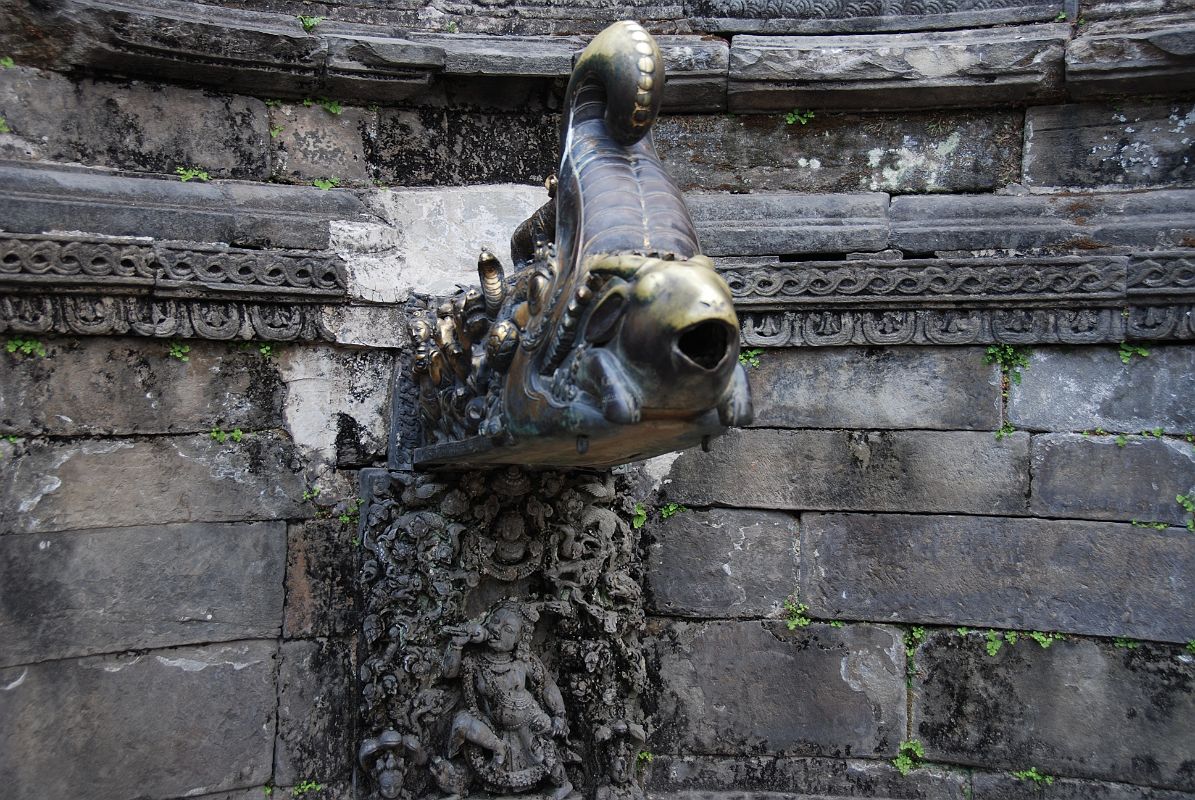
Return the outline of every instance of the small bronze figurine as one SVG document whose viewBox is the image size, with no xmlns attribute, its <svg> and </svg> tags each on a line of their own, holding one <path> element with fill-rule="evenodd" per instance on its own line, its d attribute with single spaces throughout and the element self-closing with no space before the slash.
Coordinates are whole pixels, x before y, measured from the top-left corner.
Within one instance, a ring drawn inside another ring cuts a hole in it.
<svg viewBox="0 0 1195 800">
<path fill-rule="evenodd" d="M 729 289 L 701 251 L 684 199 L 656 156 L 650 133 L 662 99 L 665 69 L 653 38 L 635 22 L 618 22 L 599 34 L 579 57 L 569 83 L 562 125 L 560 178 L 549 180 L 550 201 L 515 231 L 511 247 L 516 272 L 508 278 L 498 258 L 483 249 L 479 262 L 480 289 L 463 290 L 437 307 L 416 314 L 411 324 L 425 445 L 415 451 L 415 465 L 509 463 L 570 466 L 609 466 L 687 447 L 751 420 L 752 409 L 746 373 L 738 361 L 738 324 Z"/>
</svg>

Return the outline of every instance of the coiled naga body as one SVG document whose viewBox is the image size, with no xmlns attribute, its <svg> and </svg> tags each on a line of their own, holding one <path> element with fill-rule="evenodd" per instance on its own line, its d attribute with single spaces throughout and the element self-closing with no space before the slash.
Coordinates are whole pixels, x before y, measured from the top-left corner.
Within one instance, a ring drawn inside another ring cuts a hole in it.
<svg viewBox="0 0 1195 800">
<path fill-rule="evenodd" d="M 511 240 L 514 274 L 508 278 L 498 258 L 484 249 L 479 260 L 480 288 L 467 290 L 415 316 L 411 322 L 425 442 L 413 455 L 416 465 L 514 463 L 565 466 L 609 466 L 687 447 L 751 420 L 752 410 L 746 375 L 738 360 L 738 325 L 729 290 L 701 249 L 683 197 L 660 163 L 650 136 L 665 85 L 662 59 L 653 38 L 635 22 L 619 22 L 599 34 L 578 58 L 568 87 L 562 127 L 559 179 L 548 183 L 551 200 L 518 228 Z"/>
</svg>

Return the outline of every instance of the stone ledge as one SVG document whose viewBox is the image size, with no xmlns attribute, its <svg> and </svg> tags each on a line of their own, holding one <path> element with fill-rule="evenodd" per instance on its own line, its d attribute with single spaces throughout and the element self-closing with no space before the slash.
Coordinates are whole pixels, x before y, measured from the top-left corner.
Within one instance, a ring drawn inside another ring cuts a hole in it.
<svg viewBox="0 0 1195 800">
<path fill-rule="evenodd" d="M 1172 95 L 1195 88 L 1195 22 L 1188 12 L 1108 20 L 1091 24 L 1066 47 L 1066 77 L 1068 93 L 1076 99 L 1125 94 L 1155 94 Z"/>
<path fill-rule="evenodd" d="M 712 256 L 842 252 L 854 250 L 880 250 L 887 246 L 889 237 L 888 214 L 888 195 L 881 193 L 853 194 L 805 194 L 771 192 L 751 194 L 689 193 L 685 198 L 703 245 L 703 251 Z"/>
<path fill-rule="evenodd" d="M 766 3 L 747 3 L 734 0 L 686 0 L 684 9 L 697 29 L 721 33 L 791 34 L 861 33 L 875 31 L 910 31 L 990 26 L 1026 22 L 1054 21 L 1058 11 L 1058 3 L 1054 0 L 949 0 L 931 3 L 920 0 L 838 0 L 832 2 L 809 2 L 805 0 L 783 0 Z"/>
<path fill-rule="evenodd" d="M 728 102 L 731 111 L 787 111 L 795 108 L 853 109 L 968 107 L 1039 102 L 1062 97 L 1064 47 L 1070 35 L 1069 25 L 1057 24 L 998 29 L 909 34 L 883 34 L 848 36 L 773 37 L 737 36 L 731 41 Z"/>
</svg>

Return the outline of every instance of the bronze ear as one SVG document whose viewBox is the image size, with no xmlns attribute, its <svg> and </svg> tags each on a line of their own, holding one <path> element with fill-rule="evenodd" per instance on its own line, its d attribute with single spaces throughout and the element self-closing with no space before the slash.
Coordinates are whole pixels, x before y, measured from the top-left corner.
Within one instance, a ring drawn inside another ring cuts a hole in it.
<svg viewBox="0 0 1195 800">
<path fill-rule="evenodd" d="M 585 331 L 585 340 L 594 345 L 602 345 L 609 341 L 614 335 L 622 318 L 628 302 L 627 298 L 628 286 L 623 284 L 608 291 L 591 313 Z"/>
</svg>

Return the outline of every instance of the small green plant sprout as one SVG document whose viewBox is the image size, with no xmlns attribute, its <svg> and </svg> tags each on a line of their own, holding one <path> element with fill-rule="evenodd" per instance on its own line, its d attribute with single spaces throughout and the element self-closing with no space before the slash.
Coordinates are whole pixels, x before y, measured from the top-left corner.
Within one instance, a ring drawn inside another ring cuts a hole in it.
<svg viewBox="0 0 1195 800">
<path fill-rule="evenodd" d="M 1022 370 L 1029 367 L 1028 349 L 1006 344 L 990 345 L 985 352 L 984 363 L 998 365 L 1002 375 L 1003 390 L 1007 391 L 1009 384 L 1020 385 L 1022 381 Z"/>
<path fill-rule="evenodd" d="M 1006 631 L 1004 634 L 1004 638 L 1007 643 L 1011 646 L 1016 644 L 1018 640 L 1019 636 L 1016 631 Z"/>
<path fill-rule="evenodd" d="M 1026 635 L 1035 642 L 1043 649 L 1048 649 L 1056 641 L 1064 639 L 1064 635 L 1057 633 L 1047 633 L 1039 631 L 1032 631 Z"/>
<path fill-rule="evenodd" d="M 1133 519 L 1130 524 L 1134 527 L 1145 528 L 1157 530 L 1164 530 L 1168 527 L 1168 523 L 1157 521 L 1141 521 Z"/>
<path fill-rule="evenodd" d="M 339 179 L 335 177 L 328 178 L 318 178 L 312 181 L 312 186 L 321 190 L 328 190 L 339 187 L 340 183 Z"/>
<path fill-rule="evenodd" d="M 228 436 L 232 439 L 234 443 L 240 443 L 244 436 L 243 432 L 239 428 L 235 428 Z"/>
<path fill-rule="evenodd" d="M 802 125 L 808 124 L 815 116 L 814 112 L 811 110 L 794 109 L 787 113 L 784 118 L 787 125 L 792 125 L 798 123 Z"/>
<path fill-rule="evenodd" d="M 313 780 L 308 779 L 303 781 L 299 784 L 293 787 L 291 791 L 292 797 L 298 797 L 310 792 L 320 791 L 325 787 Z"/>
<path fill-rule="evenodd" d="M 1195 654 L 1195 639 L 1191 639 L 1186 643 L 1185 648 L 1188 653 Z"/>
<path fill-rule="evenodd" d="M 29 356 L 39 358 L 45 357 L 47 353 L 46 349 L 43 343 L 35 339 L 27 339 L 16 337 L 7 340 L 5 348 L 6 352 L 20 357 Z"/>
<path fill-rule="evenodd" d="M 176 340 L 170 343 L 167 356 L 183 362 L 189 362 L 190 346 Z"/>
<path fill-rule="evenodd" d="M 305 32 L 309 33 L 320 23 L 325 19 L 323 17 L 303 15 L 298 15 L 297 18 L 302 27 Z"/>
<path fill-rule="evenodd" d="M 783 602 L 783 608 L 785 612 L 785 620 L 787 628 L 791 631 L 809 626 L 813 620 L 807 615 L 808 607 L 805 603 L 800 602 L 796 595 L 792 595 Z"/>
<path fill-rule="evenodd" d="M 344 509 L 337 517 L 338 521 L 343 525 L 355 527 L 359 521 L 359 510 L 364 501 L 359 498 L 355 498 L 348 502 Z"/>
<path fill-rule="evenodd" d="M 1035 767 L 1031 767 L 1027 770 L 1015 771 L 1010 774 L 1016 778 L 1022 780 L 1030 780 L 1039 786 L 1046 785 L 1052 785 L 1054 782 L 1054 777 L 1040 772 Z"/>
<path fill-rule="evenodd" d="M 902 776 L 907 776 L 910 771 L 918 766 L 925 757 L 924 746 L 916 739 L 902 741 L 899 746 L 898 755 L 892 762 L 893 766 L 899 771 Z"/>
<path fill-rule="evenodd" d="M 956 628 L 956 632 L 961 636 L 966 636 L 970 633 L 970 629 L 965 626 L 961 626 Z"/>
<path fill-rule="evenodd" d="M 302 493 L 302 501 L 313 501 L 320 496 L 321 489 L 318 485 L 313 485 Z"/>
<path fill-rule="evenodd" d="M 228 438 L 228 434 L 219 428 L 213 428 L 210 432 L 210 438 L 220 444 L 224 444 Z"/>
<path fill-rule="evenodd" d="M 258 347 L 259 354 L 264 358 L 269 359 L 275 355 L 272 344 L 263 344 Z"/>
<path fill-rule="evenodd" d="M 1114 440 L 1117 446 L 1122 448 L 1127 445 L 1128 437 L 1124 434 L 1118 434 Z"/>
<path fill-rule="evenodd" d="M 995 437 L 998 441 L 1010 436 L 1016 432 L 1016 427 L 1010 422 L 1005 422 L 1000 428 L 995 431 Z"/>
<path fill-rule="evenodd" d="M 0 134 L 7 133 L 12 133 L 11 129 L 4 117 L 0 116 Z"/>
<path fill-rule="evenodd" d="M 178 174 L 182 182 L 188 182 L 194 180 L 200 182 L 207 182 L 211 179 L 208 172 L 197 168 L 183 167 L 177 167 L 174 173 Z"/>
<path fill-rule="evenodd" d="M 4 436 L 4 440 L 11 444 L 15 444 L 19 443 L 19 437 L 13 434 L 9 434 Z"/>
<path fill-rule="evenodd" d="M 1115 648 L 1133 650 L 1140 648 L 1140 643 L 1127 637 L 1116 637 L 1113 643 Z"/>
<path fill-rule="evenodd" d="M 268 99 L 264 101 L 267 108 L 274 109 L 280 108 L 282 105 L 282 101 L 278 99 Z"/>
<path fill-rule="evenodd" d="M 740 352 L 738 359 L 740 364 L 754 368 L 758 368 L 761 363 L 760 356 L 763 351 L 758 348 L 753 348 Z"/>
<path fill-rule="evenodd" d="M 335 100 L 330 100 L 326 98 L 321 98 L 318 102 L 321 107 L 327 112 L 333 115 L 342 115 L 344 108 L 341 103 Z"/>
<path fill-rule="evenodd" d="M 271 138 L 276 138 L 281 135 L 284 130 L 283 126 L 279 125 L 274 125 L 269 130 L 269 134 Z"/>
<path fill-rule="evenodd" d="M 4 56 L 0 58 L 0 68 L 8 69 L 14 67 L 15 63 L 11 56 Z"/>
<path fill-rule="evenodd" d="M 1000 634 L 996 630 L 989 629 L 985 635 L 985 648 L 987 653 L 990 657 L 994 657 L 1000 650 L 1003 644 Z"/>
<path fill-rule="evenodd" d="M 915 654 L 917 646 L 926 639 L 926 632 L 924 627 L 918 626 L 914 626 L 905 634 L 904 639 L 906 658 L 906 685 L 911 688 L 916 674 Z"/>
<path fill-rule="evenodd" d="M 637 761 L 644 764 L 651 764 L 654 760 L 654 754 L 646 750 L 642 750 L 637 755 Z"/>
<path fill-rule="evenodd" d="M 272 796 L 274 789 L 273 785 L 266 784 L 262 788 L 264 794 L 268 797 Z"/>
<path fill-rule="evenodd" d="M 841 620 L 832 620 L 827 624 L 832 628 L 845 628 L 845 622 Z"/>
<path fill-rule="evenodd" d="M 1129 364 L 1133 356 L 1137 356 L 1144 358 L 1149 356 L 1149 350 L 1142 347 L 1125 342 L 1121 342 L 1118 351 L 1120 359 L 1123 364 Z"/>
<path fill-rule="evenodd" d="M 449 20 L 445 25 L 444 29 L 447 33 L 454 34 L 459 31 L 459 27 L 458 23 L 454 20 Z"/>
<path fill-rule="evenodd" d="M 1190 495 L 1178 494 L 1175 501 L 1187 512 L 1192 515 L 1187 521 L 1185 526 L 1190 532 L 1195 532 L 1195 495 Z"/>
<path fill-rule="evenodd" d="M 1068 14 L 1064 11 L 1060 11 L 1056 16 L 1054 20 L 1056 22 L 1064 22 L 1068 20 Z"/>
<path fill-rule="evenodd" d="M 685 506 L 672 502 L 662 505 L 659 510 L 661 519 L 667 519 L 680 513 L 688 510 Z"/>
<path fill-rule="evenodd" d="M 634 512 L 632 518 L 632 527 L 637 530 L 642 528 L 646 521 L 647 517 L 647 511 L 642 503 L 635 503 Z"/>
</svg>

